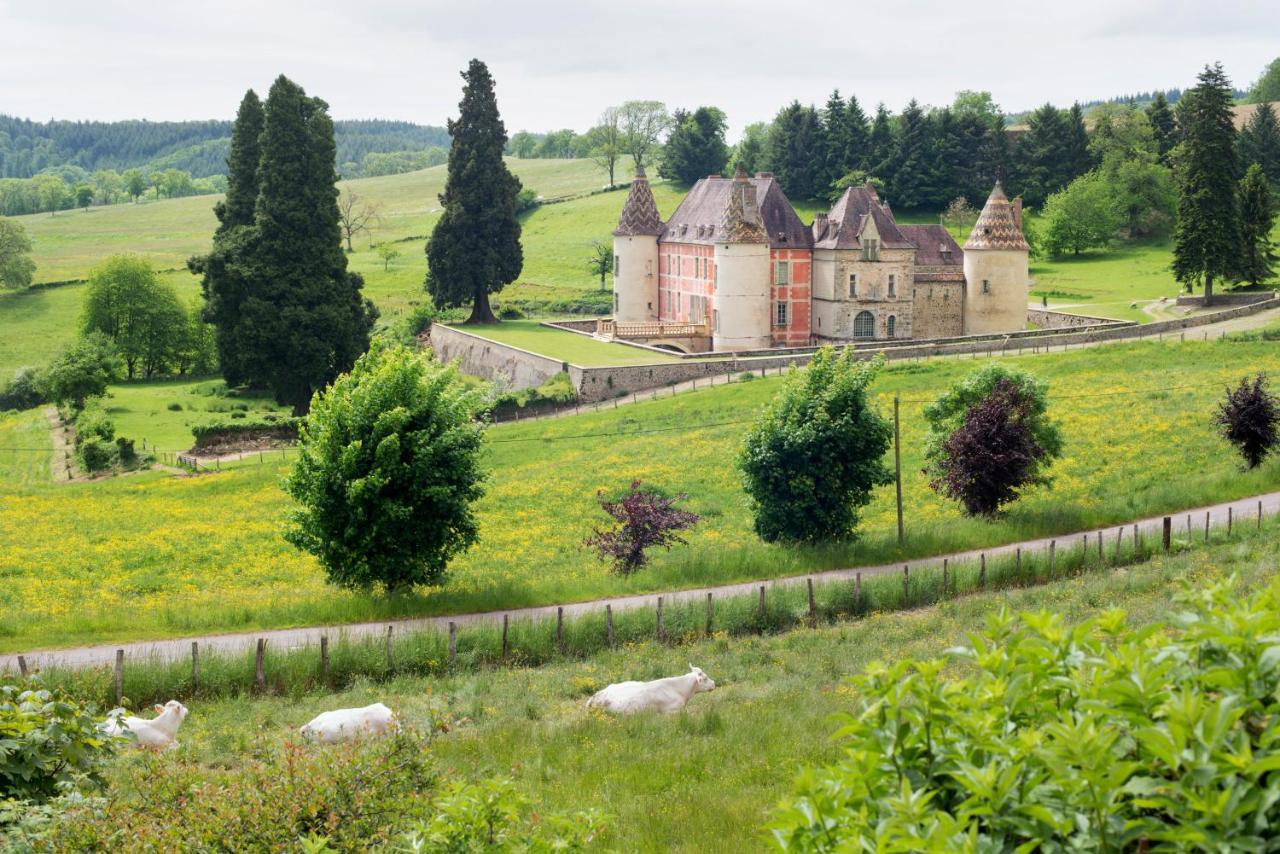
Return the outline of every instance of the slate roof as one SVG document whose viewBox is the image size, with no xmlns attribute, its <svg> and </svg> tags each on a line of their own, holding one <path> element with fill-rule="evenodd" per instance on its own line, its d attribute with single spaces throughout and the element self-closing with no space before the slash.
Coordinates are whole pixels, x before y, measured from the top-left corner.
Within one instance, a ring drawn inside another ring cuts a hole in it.
<svg viewBox="0 0 1280 854">
<path fill-rule="evenodd" d="M 1013 206 L 1006 196 L 999 182 L 997 181 L 964 247 L 965 250 L 977 249 L 1029 251 L 1029 247 L 1020 228 L 1015 220 Z"/>
<path fill-rule="evenodd" d="M 914 243 L 903 234 L 889 210 L 883 206 L 873 188 L 869 185 L 848 188 L 831 208 L 827 215 L 826 227 L 818 234 L 817 226 L 821 221 L 820 216 L 815 222 L 813 237 L 814 248 L 843 250 L 862 248 L 859 237 L 865 217 L 872 217 L 880 237 L 880 248 L 887 249 L 914 248 Z"/>
<path fill-rule="evenodd" d="M 904 225 L 897 226 L 901 233 L 917 247 L 915 262 L 918 267 L 953 266 L 961 267 L 963 260 L 963 252 L 946 228 L 940 225 Z"/>
<path fill-rule="evenodd" d="M 619 223 L 613 234 L 619 236 L 658 235 L 662 232 L 663 226 L 652 192 L 647 180 L 643 167 L 638 167 L 621 213 Z"/>
<path fill-rule="evenodd" d="M 707 245 L 725 241 L 723 234 L 726 214 L 734 181 L 720 176 L 710 176 L 697 182 L 668 220 L 661 234 L 660 242 L 694 243 Z M 754 177 L 747 177 L 744 172 L 742 177 L 755 192 L 755 207 L 771 248 L 811 248 L 811 231 L 802 222 L 775 179 L 769 173 L 760 173 Z"/>
</svg>

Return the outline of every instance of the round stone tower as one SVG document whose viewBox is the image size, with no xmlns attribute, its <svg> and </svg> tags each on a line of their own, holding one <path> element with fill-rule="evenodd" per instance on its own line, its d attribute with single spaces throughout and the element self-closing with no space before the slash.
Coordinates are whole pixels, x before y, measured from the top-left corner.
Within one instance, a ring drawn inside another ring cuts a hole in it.
<svg viewBox="0 0 1280 854">
<path fill-rule="evenodd" d="M 658 238 L 664 228 L 643 168 L 639 167 L 633 180 L 617 226 L 613 233 L 614 266 L 613 271 L 614 293 L 614 321 L 626 323 L 652 322 L 658 320 Z"/>
<path fill-rule="evenodd" d="M 1022 231 L 1020 199 L 1010 202 L 997 181 L 964 247 L 963 268 L 966 281 L 963 312 L 963 334 L 982 334 L 1025 330 L 1029 283 L 1029 248 Z"/>
<path fill-rule="evenodd" d="M 760 215 L 755 188 L 740 165 L 735 175 L 717 233 L 714 254 L 716 281 L 713 302 L 713 351 L 762 350 L 771 346 L 771 324 L 770 249 Z"/>
</svg>

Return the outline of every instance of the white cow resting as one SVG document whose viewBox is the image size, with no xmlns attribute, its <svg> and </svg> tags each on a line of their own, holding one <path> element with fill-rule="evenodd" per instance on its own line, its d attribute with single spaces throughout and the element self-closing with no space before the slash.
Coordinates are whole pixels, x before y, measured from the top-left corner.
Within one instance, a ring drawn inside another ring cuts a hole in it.
<svg viewBox="0 0 1280 854">
<path fill-rule="evenodd" d="M 323 743 L 331 743 L 354 739 L 366 735 L 383 735 L 397 727 L 395 715 L 388 707 L 381 703 L 375 703 L 365 707 L 336 710 L 322 713 L 300 729 L 301 736 Z"/>
<path fill-rule="evenodd" d="M 715 684 L 700 668 L 690 665 L 690 672 L 680 676 L 664 678 L 647 682 L 631 681 L 612 684 L 593 695 L 587 702 L 588 708 L 597 708 L 617 714 L 625 714 L 646 711 L 673 713 L 684 708 L 694 694 L 714 690 Z"/>
<path fill-rule="evenodd" d="M 187 708 L 175 699 L 163 705 L 155 705 L 154 710 L 158 713 L 156 718 L 148 720 L 134 716 L 123 716 L 123 709 L 114 710 L 102 727 L 103 732 L 113 737 L 124 737 L 129 732 L 136 736 L 136 746 L 141 748 L 170 749 L 177 748 L 176 736 L 178 729 L 188 712 Z"/>
</svg>

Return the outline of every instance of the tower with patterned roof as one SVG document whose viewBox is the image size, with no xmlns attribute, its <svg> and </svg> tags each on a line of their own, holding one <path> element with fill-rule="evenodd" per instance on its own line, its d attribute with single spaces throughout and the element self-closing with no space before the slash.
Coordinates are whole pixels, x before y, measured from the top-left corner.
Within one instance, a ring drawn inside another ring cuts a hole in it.
<svg viewBox="0 0 1280 854">
<path fill-rule="evenodd" d="M 643 168 L 638 167 L 616 228 L 613 233 L 614 266 L 613 270 L 614 290 L 614 320 L 623 323 L 638 323 L 656 321 L 658 317 L 658 239 L 663 230 L 663 224 Z"/>
<path fill-rule="evenodd" d="M 983 334 L 1015 331 L 1025 329 L 1029 283 L 1029 248 L 1022 230 L 1021 199 L 1010 202 L 997 181 L 963 249 L 965 285 L 963 320 L 965 334 Z"/>
<path fill-rule="evenodd" d="M 772 347 L 771 304 L 771 255 L 768 237 L 761 215 L 756 189 L 740 164 L 731 184 L 714 238 L 714 308 L 712 322 L 713 351 L 743 351 Z"/>
</svg>

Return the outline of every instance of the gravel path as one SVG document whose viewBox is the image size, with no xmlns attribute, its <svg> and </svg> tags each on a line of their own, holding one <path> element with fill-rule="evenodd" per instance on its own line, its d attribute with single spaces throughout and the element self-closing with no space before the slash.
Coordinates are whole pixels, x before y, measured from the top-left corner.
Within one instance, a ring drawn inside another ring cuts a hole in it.
<svg viewBox="0 0 1280 854">
<path fill-rule="evenodd" d="M 809 577 L 817 583 L 851 579 L 858 574 L 866 576 L 902 572 L 903 563 L 816 572 L 810 575 L 666 592 L 658 592 L 568 604 L 401 620 L 216 635 L 165 640 L 27 652 L 25 656 L 29 668 L 52 666 L 80 668 L 112 665 L 118 649 L 123 649 L 126 659 L 180 660 L 189 656 L 193 640 L 199 642 L 202 653 L 246 654 L 254 648 L 257 638 L 265 638 L 273 650 L 284 650 L 318 644 L 321 636 L 359 638 L 383 636 L 389 623 L 395 625 L 397 633 L 426 630 L 446 631 L 450 621 L 462 626 L 484 622 L 500 624 L 504 616 L 513 620 L 554 619 L 558 607 L 563 607 L 566 618 L 603 609 L 607 603 L 616 611 L 653 608 L 660 594 L 668 604 L 704 600 L 708 592 L 719 598 L 751 594 L 760 587 L 773 588 L 803 585 Z M 1083 542 L 1095 550 L 1100 539 L 1108 554 L 1115 549 L 1118 531 L 1125 542 L 1131 542 L 1135 524 L 1144 540 L 1159 541 L 1164 517 L 1158 516 L 1100 529 L 1030 540 L 983 550 L 972 550 L 910 561 L 912 572 L 940 571 L 944 558 L 955 565 L 977 562 L 981 553 L 993 558 L 1010 555 L 1018 549 L 1029 555 L 1047 552 L 1052 541 L 1064 550 L 1080 548 Z M 1236 525 L 1257 525 L 1260 515 L 1280 514 L 1280 491 L 1171 514 L 1176 534 L 1202 536 L 1206 523 L 1215 528 L 1227 527 L 1230 512 Z M 18 671 L 17 653 L 0 655 L 0 671 Z"/>
</svg>

